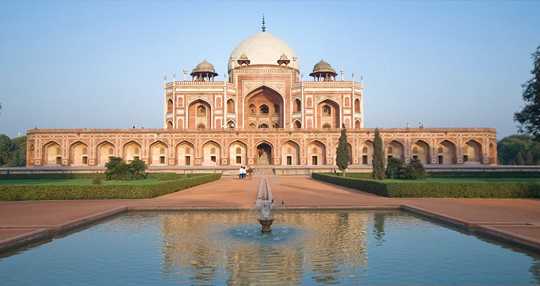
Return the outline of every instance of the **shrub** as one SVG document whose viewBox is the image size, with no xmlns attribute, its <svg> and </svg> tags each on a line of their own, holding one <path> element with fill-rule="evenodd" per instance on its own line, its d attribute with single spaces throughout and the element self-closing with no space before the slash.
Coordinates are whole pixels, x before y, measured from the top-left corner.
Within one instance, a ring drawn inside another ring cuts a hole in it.
<svg viewBox="0 0 540 286">
<path fill-rule="evenodd" d="M 86 200 L 109 199 L 143 199 L 152 198 L 179 191 L 188 188 L 220 179 L 221 174 L 202 174 L 180 179 L 160 182 L 154 184 L 142 185 L 39 185 L 0 185 L 0 200 L 5 201 L 46 200 Z"/>
<path fill-rule="evenodd" d="M 101 185 L 102 183 L 102 181 L 101 176 L 97 175 L 93 178 L 92 183 L 94 185 Z"/>
<path fill-rule="evenodd" d="M 386 178 L 391 179 L 397 179 L 401 177 L 401 174 L 403 166 L 403 160 L 402 160 L 398 158 L 393 158 L 393 157 L 388 159 L 388 161 L 386 171 Z"/>
<path fill-rule="evenodd" d="M 418 183 L 409 182 L 387 183 L 371 180 L 367 180 L 339 177 L 331 174 L 313 173 L 312 178 L 342 186 L 377 195 L 394 198 L 540 198 L 540 183 L 533 182 L 529 183 L 519 182 L 514 182 L 472 183 L 438 183 L 434 182 Z"/>
<path fill-rule="evenodd" d="M 414 180 L 419 179 L 423 179 L 427 178 L 427 173 L 420 160 L 416 159 L 411 159 L 410 163 L 404 168 L 403 167 L 402 177 L 403 179 Z"/>
</svg>

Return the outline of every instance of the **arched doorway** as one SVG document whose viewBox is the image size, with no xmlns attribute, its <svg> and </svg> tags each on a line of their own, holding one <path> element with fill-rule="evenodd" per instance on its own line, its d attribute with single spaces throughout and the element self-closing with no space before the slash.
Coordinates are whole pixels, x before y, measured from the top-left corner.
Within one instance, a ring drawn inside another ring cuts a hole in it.
<svg viewBox="0 0 540 286">
<path fill-rule="evenodd" d="M 202 148 L 203 156 L 203 165 L 208 166 L 213 166 L 220 165 L 221 156 L 221 149 L 220 145 L 215 142 L 211 141 L 206 143 L 205 143 Z"/>
<path fill-rule="evenodd" d="M 443 165 L 448 165 L 455 164 L 456 162 L 456 149 L 455 145 L 451 142 L 447 140 L 445 140 L 440 143 L 439 144 L 437 148 L 437 163 Z"/>
<path fill-rule="evenodd" d="M 189 119 L 188 122 L 188 128 L 193 129 L 198 128 L 198 129 L 202 128 L 206 128 L 210 129 L 212 128 L 211 119 L 211 105 L 204 101 L 199 99 L 191 103 L 188 108 Z"/>
<path fill-rule="evenodd" d="M 322 143 L 318 141 L 313 141 L 307 145 L 307 153 L 308 165 L 326 165 L 326 146 Z"/>
<path fill-rule="evenodd" d="M 256 146 L 256 164 L 259 165 L 272 165 L 272 146 L 266 143 L 262 143 Z"/>
<path fill-rule="evenodd" d="M 395 140 L 394 140 L 389 143 L 388 143 L 386 152 L 387 156 L 387 159 L 392 158 L 396 158 L 400 159 L 404 161 L 404 149 L 403 144 Z"/>
<path fill-rule="evenodd" d="M 481 159 L 482 151 L 481 144 L 473 140 L 471 140 L 466 142 L 463 148 L 463 159 L 464 163 L 469 164 L 481 164 Z"/>
<path fill-rule="evenodd" d="M 130 163 L 135 160 L 140 160 L 142 155 L 141 145 L 137 143 L 132 141 L 125 145 L 124 146 L 124 150 L 123 154 L 124 154 L 123 158 L 125 162 Z"/>
<path fill-rule="evenodd" d="M 321 102 L 317 105 L 317 114 L 318 112 L 317 121 L 317 126 L 325 128 L 340 128 L 340 110 L 339 105 L 335 102 L 328 99 Z"/>
<path fill-rule="evenodd" d="M 88 166 L 88 149 L 87 145 L 81 142 L 76 142 L 71 146 L 70 151 L 70 165 L 73 166 Z"/>
<path fill-rule="evenodd" d="M 97 158 L 98 162 L 97 163 L 98 166 L 105 166 L 106 163 L 110 161 L 110 157 L 116 156 L 115 151 L 115 147 L 109 142 L 105 141 L 105 142 L 100 143 L 97 148 L 97 154 L 98 152 Z"/>
<path fill-rule="evenodd" d="M 188 142 L 181 142 L 177 147 L 177 164 L 180 166 L 190 166 L 194 165 L 194 153 L 195 155 L 193 143 L 192 144 Z"/>
<path fill-rule="evenodd" d="M 243 126 L 250 126 L 253 124 L 257 126 L 284 126 L 284 102 L 282 96 L 274 90 L 266 86 L 262 86 L 253 91 L 245 98 L 244 105 L 244 112 L 247 116 L 244 117 L 244 122 Z M 269 127 L 262 127 L 267 128 Z"/>
<path fill-rule="evenodd" d="M 44 155 L 44 165 L 61 165 L 62 163 L 62 158 L 61 156 L 62 152 L 61 148 L 59 144 L 55 142 L 52 142 L 45 145 L 43 153 Z"/>
<path fill-rule="evenodd" d="M 362 143 L 360 147 L 361 155 L 361 164 L 364 165 L 371 165 L 372 163 L 374 146 L 373 148 L 373 142 L 369 140 L 368 140 L 363 143 Z"/>
<path fill-rule="evenodd" d="M 153 143 L 150 147 L 149 165 L 154 166 L 166 166 L 167 164 L 168 152 L 168 148 L 166 144 L 160 141 Z"/>
<path fill-rule="evenodd" d="M 229 145 L 229 165 L 234 166 L 238 166 L 247 165 L 247 148 L 245 144 L 239 141 L 236 141 Z"/>
<path fill-rule="evenodd" d="M 421 140 L 415 142 L 412 146 L 412 158 L 415 159 L 420 160 L 422 164 L 430 164 L 430 159 L 429 161 L 430 156 L 429 151 L 429 145 L 425 142 Z"/>
<path fill-rule="evenodd" d="M 300 153 L 300 148 L 298 144 L 292 141 L 287 141 L 282 145 L 281 150 L 281 157 L 282 165 L 299 165 Z"/>
</svg>

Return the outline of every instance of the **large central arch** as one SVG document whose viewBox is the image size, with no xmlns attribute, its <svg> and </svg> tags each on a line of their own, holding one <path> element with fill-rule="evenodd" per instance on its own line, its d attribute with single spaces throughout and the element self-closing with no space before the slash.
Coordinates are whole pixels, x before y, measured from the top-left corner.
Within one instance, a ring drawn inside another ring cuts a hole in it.
<svg viewBox="0 0 540 286">
<path fill-rule="evenodd" d="M 252 127 L 265 128 L 284 128 L 284 101 L 282 96 L 274 90 L 266 86 L 262 86 L 249 93 L 244 100 L 244 128 Z"/>
</svg>

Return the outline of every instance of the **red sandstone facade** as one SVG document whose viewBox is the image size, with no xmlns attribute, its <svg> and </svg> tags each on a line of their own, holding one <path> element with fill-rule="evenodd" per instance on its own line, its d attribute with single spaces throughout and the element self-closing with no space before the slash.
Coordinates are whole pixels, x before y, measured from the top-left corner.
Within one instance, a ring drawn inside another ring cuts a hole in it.
<svg viewBox="0 0 540 286">
<path fill-rule="evenodd" d="M 310 75 L 313 79 L 306 82 L 300 72 L 298 60 L 293 50 L 283 40 L 263 31 L 245 40 L 232 53 L 228 63 L 228 80 L 215 81 L 217 75 L 212 64 L 203 61 L 190 74 L 189 80 L 185 69 L 182 81 L 177 81 L 175 75 L 171 82 L 164 81 L 164 129 L 35 129 L 27 131 L 27 166 L 104 166 L 111 156 L 118 156 L 129 162 L 137 158 L 143 160 L 150 166 L 212 166 L 275 165 L 289 166 L 334 165 L 340 129 L 346 127 L 351 155 L 351 165 L 370 165 L 373 151 L 374 130 L 364 128 L 363 109 L 363 82 L 353 80 L 345 81 L 341 70 L 341 80 L 336 80 L 337 72 L 323 60 L 316 64 Z M 496 130 L 489 128 L 420 128 L 386 129 L 381 131 L 387 157 L 396 157 L 408 162 L 412 158 L 418 158 L 425 164 L 496 164 Z"/>
</svg>

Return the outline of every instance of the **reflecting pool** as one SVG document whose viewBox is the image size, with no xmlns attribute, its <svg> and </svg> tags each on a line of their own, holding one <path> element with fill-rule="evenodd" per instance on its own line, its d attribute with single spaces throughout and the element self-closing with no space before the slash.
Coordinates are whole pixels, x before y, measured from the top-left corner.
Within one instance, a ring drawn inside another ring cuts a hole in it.
<svg viewBox="0 0 540 286">
<path fill-rule="evenodd" d="M 131 213 L 111 219 L 78 232 L 0 259 L 0 285 L 166 285 L 170 284 L 203 285 L 314 285 L 333 284 L 356 285 L 380 284 L 429 285 L 437 284 L 516 285 L 540 285 L 540 256 L 525 252 L 456 231 L 401 211 L 273 211 L 275 221 L 270 234 L 261 233 L 257 212 L 175 212 Z"/>
</svg>

